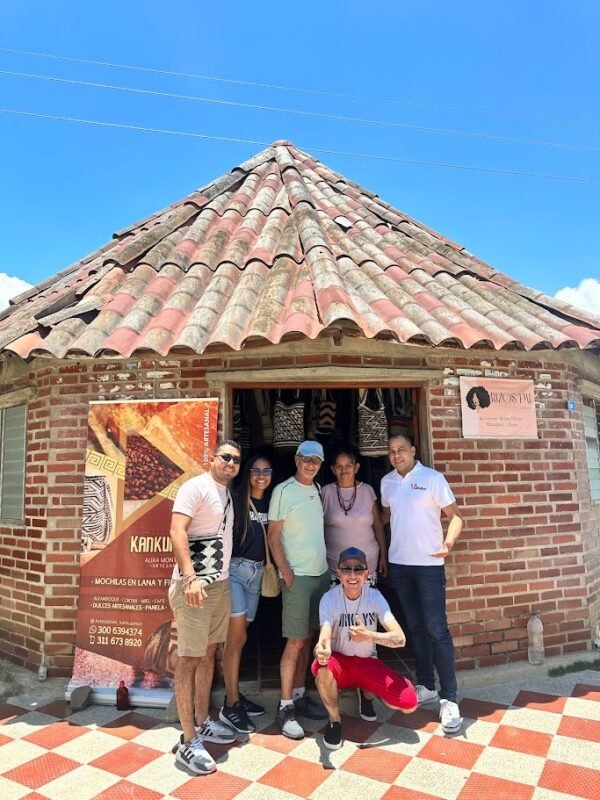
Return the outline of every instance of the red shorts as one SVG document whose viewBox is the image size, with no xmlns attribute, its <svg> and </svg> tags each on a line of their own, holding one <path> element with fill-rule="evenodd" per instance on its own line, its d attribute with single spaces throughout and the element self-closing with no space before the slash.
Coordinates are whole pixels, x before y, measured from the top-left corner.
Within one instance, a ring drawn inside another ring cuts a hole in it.
<svg viewBox="0 0 600 800">
<path fill-rule="evenodd" d="M 377 658 L 367 658 L 355 656 L 349 656 L 334 651 L 327 665 L 319 665 L 318 661 L 314 659 L 311 670 L 314 677 L 321 668 L 328 669 L 333 675 L 340 691 L 346 688 L 356 688 L 373 693 L 389 706 L 395 708 L 408 710 L 416 707 L 418 702 L 415 690 L 411 683 Z"/>
</svg>

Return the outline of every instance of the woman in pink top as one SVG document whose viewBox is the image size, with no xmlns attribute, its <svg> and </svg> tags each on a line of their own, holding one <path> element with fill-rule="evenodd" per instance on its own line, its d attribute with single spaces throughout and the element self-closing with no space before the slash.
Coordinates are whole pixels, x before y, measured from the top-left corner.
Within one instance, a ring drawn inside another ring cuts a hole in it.
<svg viewBox="0 0 600 800">
<path fill-rule="evenodd" d="M 369 573 L 369 579 L 372 585 L 376 584 L 378 574 L 387 575 L 387 551 L 383 527 L 374 489 L 369 485 L 356 480 L 356 475 L 360 466 L 353 451 L 349 448 L 337 450 L 331 468 L 336 479 L 334 483 L 325 485 L 321 492 L 324 514 L 326 553 L 332 577 L 337 583 L 336 572 L 340 552 L 350 546 L 357 547 L 366 554 Z"/>
</svg>

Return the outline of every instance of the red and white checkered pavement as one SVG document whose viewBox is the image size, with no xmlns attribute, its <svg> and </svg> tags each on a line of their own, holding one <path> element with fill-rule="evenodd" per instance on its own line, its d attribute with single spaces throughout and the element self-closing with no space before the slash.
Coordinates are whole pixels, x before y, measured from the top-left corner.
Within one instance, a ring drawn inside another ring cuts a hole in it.
<svg viewBox="0 0 600 800">
<path fill-rule="evenodd" d="M 600 672 L 597 685 L 577 684 L 561 695 L 514 689 L 512 700 L 498 703 L 483 699 L 462 699 L 460 706 L 465 722 L 462 734 L 449 739 L 442 733 L 436 711 L 421 709 L 409 716 L 384 710 L 379 704 L 382 722 L 369 723 L 350 715 L 343 716 L 344 747 L 332 753 L 323 747 L 318 722 L 311 723 L 313 733 L 298 743 L 282 737 L 273 724 L 273 708 L 256 721 L 262 727 L 249 740 L 226 747 L 207 746 L 219 764 L 216 774 L 195 778 L 175 766 L 171 748 L 179 734 L 177 727 L 159 722 L 159 711 L 118 712 L 113 708 L 93 706 L 70 716 L 68 704 L 58 700 L 35 710 L 12 705 L 0 706 L 0 794 L 1 800 L 201 800 L 277 800 L 359 798 L 374 800 L 559 800 L 600 799 Z"/>
</svg>

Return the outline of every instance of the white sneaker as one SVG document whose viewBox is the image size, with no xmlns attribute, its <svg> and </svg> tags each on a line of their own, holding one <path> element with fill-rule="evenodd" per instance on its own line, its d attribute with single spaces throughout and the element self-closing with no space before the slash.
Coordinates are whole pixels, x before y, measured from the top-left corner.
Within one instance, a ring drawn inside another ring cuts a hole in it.
<svg viewBox="0 0 600 800">
<path fill-rule="evenodd" d="M 439 700 L 439 695 L 437 691 L 429 689 L 423 685 L 416 685 L 415 689 L 419 706 L 433 702 Z"/>
<path fill-rule="evenodd" d="M 208 717 L 203 724 L 196 728 L 197 737 L 201 740 L 207 742 L 211 742 L 223 745 L 232 743 L 236 741 L 236 736 L 232 728 Z"/>
<path fill-rule="evenodd" d="M 195 774 L 202 775 L 210 774 L 216 771 L 217 767 L 215 761 L 205 748 L 203 742 L 197 737 L 187 743 L 183 742 L 183 736 L 181 736 L 176 753 L 176 762 L 184 766 L 191 772 Z"/>
<path fill-rule="evenodd" d="M 459 706 L 455 702 L 441 698 L 440 703 L 440 718 L 442 725 L 442 730 L 446 733 L 456 733 L 460 731 L 462 727 L 462 719 L 460 715 Z"/>
</svg>

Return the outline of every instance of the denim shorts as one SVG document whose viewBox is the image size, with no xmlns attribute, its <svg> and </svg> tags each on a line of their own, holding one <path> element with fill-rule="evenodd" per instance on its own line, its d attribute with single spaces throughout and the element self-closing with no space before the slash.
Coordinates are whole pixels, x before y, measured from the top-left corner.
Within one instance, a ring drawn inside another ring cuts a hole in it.
<svg viewBox="0 0 600 800">
<path fill-rule="evenodd" d="M 255 618 L 259 600 L 263 570 L 263 563 L 256 561 L 237 557 L 230 560 L 229 574 L 231 597 L 231 616 L 246 616 L 248 622 L 252 622 Z"/>
</svg>

